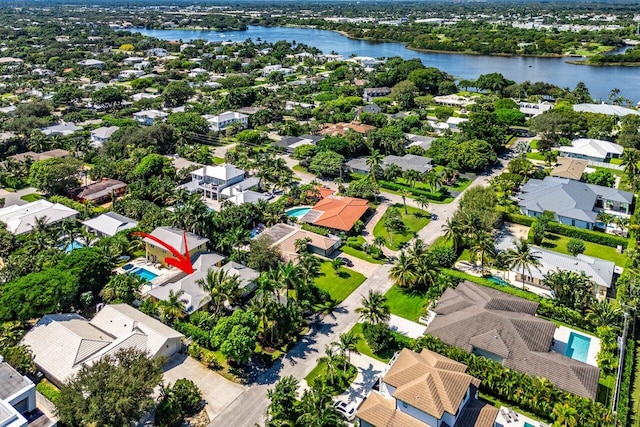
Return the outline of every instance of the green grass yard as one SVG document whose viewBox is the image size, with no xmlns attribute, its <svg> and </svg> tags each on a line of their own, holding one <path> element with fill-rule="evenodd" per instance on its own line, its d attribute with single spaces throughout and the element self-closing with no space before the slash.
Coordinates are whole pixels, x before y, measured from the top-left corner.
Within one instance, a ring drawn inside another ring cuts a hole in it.
<svg viewBox="0 0 640 427">
<path fill-rule="evenodd" d="M 217 164 L 221 164 L 225 163 L 225 159 L 223 158 L 214 156 L 213 159 L 214 162 L 217 166 Z"/>
<path fill-rule="evenodd" d="M 394 285 L 386 294 L 387 300 L 391 313 L 414 322 L 418 320 L 423 313 L 424 309 L 428 302 L 425 293 L 413 292 L 406 290 Z"/>
<path fill-rule="evenodd" d="M 595 243 L 584 241 L 586 249 L 584 255 L 590 256 L 612 261 L 618 266 L 624 267 L 627 257 L 622 253 L 618 253 L 615 248 Z M 546 233 L 543 242 L 541 246 L 563 254 L 570 254 L 566 247 L 566 246 L 570 239 L 570 237 L 550 233 Z"/>
<path fill-rule="evenodd" d="M 429 223 L 429 215 L 426 211 L 416 208 L 408 206 L 406 215 L 402 204 L 394 205 L 401 214 L 402 220 L 405 225 L 405 229 L 401 232 L 391 231 L 391 240 L 387 231 L 384 226 L 386 220 L 388 216 L 388 209 L 375 226 L 373 232 L 376 237 L 381 236 L 385 238 L 387 248 L 394 250 L 398 250 L 400 246 L 413 238 L 417 232 Z"/>
<path fill-rule="evenodd" d="M 36 193 L 29 193 L 31 194 L 27 194 L 20 197 L 20 199 L 25 201 L 28 202 L 33 202 L 39 200 L 43 198 L 40 194 Z"/>
<path fill-rule="evenodd" d="M 312 386 L 316 379 L 327 375 L 327 366 L 325 362 L 319 362 L 314 368 L 305 378 L 305 380 L 310 387 Z M 357 375 L 357 370 L 354 365 L 349 364 L 347 367 L 347 373 L 346 371 L 348 385 L 351 384 L 355 379 Z M 331 394 L 335 396 L 343 393 L 348 387 L 341 387 L 337 385 L 332 387 L 329 383 L 328 386 L 331 390 Z M 342 364 L 337 367 L 339 371 L 336 375 L 342 375 Z"/>
<path fill-rule="evenodd" d="M 545 161 L 544 157 L 543 156 L 540 152 L 530 152 L 526 154 L 526 158 L 532 160 Z"/>
<path fill-rule="evenodd" d="M 321 274 L 315 281 L 315 285 L 321 289 L 329 293 L 332 299 L 337 302 L 341 302 L 346 298 L 359 286 L 365 281 L 365 276 L 348 268 L 342 267 L 337 273 L 333 268 L 331 262 L 326 261 L 321 264 Z"/>
</svg>

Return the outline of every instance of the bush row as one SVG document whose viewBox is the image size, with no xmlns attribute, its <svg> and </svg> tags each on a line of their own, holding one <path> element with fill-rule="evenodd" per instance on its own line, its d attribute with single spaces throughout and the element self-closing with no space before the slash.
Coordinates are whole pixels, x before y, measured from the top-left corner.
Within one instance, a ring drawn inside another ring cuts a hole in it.
<svg viewBox="0 0 640 427">
<path fill-rule="evenodd" d="M 636 359 L 635 346 L 636 344 L 635 337 L 631 336 L 627 341 L 622 378 L 620 385 L 617 412 L 618 410 L 618 418 L 622 426 L 629 425 L 629 416 L 631 415 L 629 409 L 630 406 L 631 388 L 634 370 L 634 366 Z M 636 387 L 640 387 L 639 383 Z"/>
<path fill-rule="evenodd" d="M 174 329 L 183 334 L 193 339 L 193 341 L 206 349 L 210 350 L 214 350 L 211 340 L 211 336 L 210 332 L 190 323 L 179 321 L 174 323 Z"/>
<path fill-rule="evenodd" d="M 546 227 L 547 231 L 573 238 L 577 238 L 586 241 L 613 247 L 620 245 L 624 248 L 626 248 L 628 243 L 628 239 L 610 234 L 569 226 L 555 222 L 549 222 Z"/>
<path fill-rule="evenodd" d="M 529 226 L 530 227 L 533 223 L 535 219 L 524 215 L 512 213 L 504 213 L 503 215 L 504 221 L 525 226 Z"/>
<path fill-rule="evenodd" d="M 327 236 L 331 233 L 326 228 L 312 225 L 311 224 L 303 223 L 301 227 L 304 230 L 312 232 L 319 234 L 323 236 Z"/>
<path fill-rule="evenodd" d="M 444 201 L 448 197 L 449 197 L 448 193 L 434 193 L 422 189 L 416 188 L 411 187 L 393 182 L 381 180 L 379 182 L 380 187 L 386 189 L 395 191 L 399 191 L 404 190 L 408 192 L 414 196 L 426 196 L 428 199 L 436 201 Z"/>
</svg>

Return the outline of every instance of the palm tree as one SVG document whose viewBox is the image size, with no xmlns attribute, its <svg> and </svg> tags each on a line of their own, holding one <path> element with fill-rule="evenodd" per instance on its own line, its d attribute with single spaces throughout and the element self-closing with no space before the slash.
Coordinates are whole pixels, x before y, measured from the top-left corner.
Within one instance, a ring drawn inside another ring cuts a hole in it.
<svg viewBox="0 0 640 427">
<path fill-rule="evenodd" d="M 325 346 L 325 356 L 319 358 L 318 361 L 325 364 L 326 368 L 326 372 L 329 376 L 329 381 L 332 386 L 335 382 L 335 376 L 337 369 L 337 365 L 339 361 L 339 358 L 334 349 L 333 343 Z"/>
<path fill-rule="evenodd" d="M 377 236 L 373 238 L 372 246 L 373 246 L 380 249 L 386 244 L 386 240 L 384 236 Z"/>
<path fill-rule="evenodd" d="M 614 225 L 615 223 L 616 227 L 620 229 L 622 235 L 625 235 L 625 232 L 629 225 L 630 221 L 628 218 L 620 216 L 616 216 L 614 220 Z"/>
<path fill-rule="evenodd" d="M 635 176 L 638 172 L 638 163 L 640 160 L 640 153 L 636 150 L 632 148 L 625 148 L 622 157 L 621 165 L 625 167 L 626 172 L 630 179 Z"/>
<path fill-rule="evenodd" d="M 366 160 L 366 164 L 369 168 L 369 175 L 371 180 L 375 183 L 377 183 L 377 174 L 381 168 L 383 157 L 379 150 L 373 149 L 371 153 Z"/>
<path fill-rule="evenodd" d="M 618 307 L 612 305 L 609 301 L 605 299 L 598 302 L 586 310 L 587 313 L 585 318 L 593 324 L 597 326 L 608 326 L 617 324 L 621 314 L 622 314 L 622 310 Z"/>
<path fill-rule="evenodd" d="M 557 403 L 554 407 L 552 412 L 552 416 L 555 420 L 553 424 L 554 427 L 576 427 L 578 423 L 577 420 L 578 412 L 574 407 L 567 403 Z"/>
<path fill-rule="evenodd" d="M 396 285 L 402 288 L 412 288 L 416 281 L 415 266 L 411 258 L 403 251 L 400 253 L 397 261 L 391 269 L 388 276 L 394 281 Z"/>
<path fill-rule="evenodd" d="M 506 264 L 511 268 L 522 269 L 522 288 L 525 289 L 525 272 L 529 272 L 531 275 L 531 267 L 539 267 L 541 264 L 540 260 L 541 258 L 540 251 L 534 250 L 533 248 L 525 238 L 521 238 L 515 241 L 514 240 L 515 247 L 507 249 L 505 257 Z"/>
<path fill-rule="evenodd" d="M 387 324 L 390 318 L 390 310 L 385 296 L 381 293 L 370 289 L 368 295 L 369 296 L 362 296 L 361 302 L 362 306 L 357 308 L 356 312 L 360 314 L 360 319 L 365 322 L 373 325 L 382 324 Z"/>
<path fill-rule="evenodd" d="M 416 203 L 424 210 L 426 211 L 429 207 L 430 205 L 430 201 L 428 197 L 424 195 L 420 195 L 415 198 Z"/>
<path fill-rule="evenodd" d="M 446 223 L 442 225 L 442 229 L 444 233 L 445 240 L 451 242 L 453 247 L 456 252 L 462 247 L 464 239 L 464 234 L 460 223 L 454 218 L 448 218 Z"/>
<path fill-rule="evenodd" d="M 484 268 L 486 263 L 495 258 L 496 254 L 495 244 L 493 236 L 490 233 L 482 231 L 477 237 L 474 241 L 474 245 L 469 249 L 476 259 L 479 259 L 481 264 L 481 270 L 484 274 Z"/>
<path fill-rule="evenodd" d="M 609 227 L 609 225 L 613 223 L 615 220 L 615 216 L 603 210 L 597 213 L 596 219 L 601 222 L 605 224 L 605 229 Z"/>
<path fill-rule="evenodd" d="M 346 361 L 344 366 L 343 371 L 346 372 L 346 362 L 350 363 L 350 357 L 352 352 L 357 350 L 358 337 L 350 332 L 340 334 L 338 344 L 341 355 Z"/>
<path fill-rule="evenodd" d="M 421 175 L 418 171 L 411 169 L 404 172 L 403 177 L 406 180 L 409 187 L 413 187 L 416 181 L 420 181 Z"/>
<path fill-rule="evenodd" d="M 167 299 L 159 301 L 158 306 L 162 322 L 166 324 L 173 324 L 174 321 L 185 317 L 185 306 L 189 302 L 183 297 L 184 293 L 184 290 L 180 290 L 174 293 L 174 291 L 170 289 Z"/>
<path fill-rule="evenodd" d="M 436 193 L 437 189 L 443 185 L 444 181 L 442 177 L 433 169 L 432 169 L 422 174 L 422 178 L 425 183 L 429 186 L 432 193 Z"/>
<path fill-rule="evenodd" d="M 107 302 L 112 302 L 117 301 L 129 304 L 140 297 L 140 289 L 147 281 L 141 277 L 136 275 L 120 274 L 111 277 L 110 279 L 100 292 L 100 296 Z"/>
<path fill-rule="evenodd" d="M 408 215 L 408 213 L 406 201 L 406 197 L 410 195 L 411 194 L 408 190 L 404 189 L 401 189 L 400 193 L 402 198 L 404 209 L 405 215 Z"/>
<path fill-rule="evenodd" d="M 231 302 L 237 298 L 239 290 L 239 281 L 237 276 L 233 275 L 228 275 L 225 270 L 212 268 L 207 271 L 205 278 L 195 281 L 200 287 L 209 296 L 209 309 L 214 315 L 218 315 L 223 306 L 225 301 Z"/>
<path fill-rule="evenodd" d="M 342 259 L 338 258 L 336 258 L 331 261 L 331 262 L 333 270 L 337 273 L 339 272 L 343 264 Z"/>
</svg>

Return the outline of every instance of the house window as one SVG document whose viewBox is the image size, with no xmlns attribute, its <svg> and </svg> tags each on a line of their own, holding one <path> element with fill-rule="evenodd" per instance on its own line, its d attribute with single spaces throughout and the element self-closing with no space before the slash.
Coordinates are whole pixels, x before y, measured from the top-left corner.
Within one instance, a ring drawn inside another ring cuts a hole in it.
<svg viewBox="0 0 640 427">
<path fill-rule="evenodd" d="M 606 209 L 612 210 L 614 206 L 612 201 L 606 201 Z"/>
</svg>

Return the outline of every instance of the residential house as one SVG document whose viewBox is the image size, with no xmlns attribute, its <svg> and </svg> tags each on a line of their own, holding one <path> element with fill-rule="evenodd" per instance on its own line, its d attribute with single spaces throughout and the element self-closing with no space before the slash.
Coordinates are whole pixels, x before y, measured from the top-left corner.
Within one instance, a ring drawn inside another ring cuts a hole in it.
<svg viewBox="0 0 640 427">
<path fill-rule="evenodd" d="M 165 57 L 169 54 L 167 50 L 162 48 L 153 48 L 147 50 L 147 56 L 156 57 Z"/>
<path fill-rule="evenodd" d="M 132 114 L 137 123 L 142 126 L 151 126 L 159 122 L 163 121 L 167 118 L 169 114 L 165 112 L 157 110 L 145 110 Z"/>
<path fill-rule="evenodd" d="M 162 95 L 158 94 L 145 92 L 141 92 L 132 95 L 131 98 L 135 103 L 144 99 L 155 99 L 160 97 Z"/>
<path fill-rule="evenodd" d="M 565 178 L 580 181 L 584 172 L 588 165 L 589 161 L 565 157 L 558 157 L 555 165 L 550 174 L 551 177 Z"/>
<path fill-rule="evenodd" d="M 35 384 L 26 376 L 22 375 L 11 366 L 0 358 L 0 426 L 5 427 L 26 427 L 30 425 L 41 427 L 51 427 L 57 424 L 45 416 L 41 410 L 37 407 L 36 390 Z"/>
<path fill-rule="evenodd" d="M 54 149 L 39 153 L 37 153 L 30 151 L 14 155 L 7 157 L 17 162 L 24 162 L 28 159 L 34 162 L 51 158 L 62 158 L 70 156 L 70 152 L 65 150 L 59 149 Z"/>
<path fill-rule="evenodd" d="M 553 212 L 554 220 L 563 224 L 586 229 L 592 229 L 597 226 L 602 227 L 596 219 L 598 212 L 603 210 L 616 216 L 628 217 L 631 212 L 631 206 L 633 202 L 633 194 L 629 192 L 607 187 L 588 184 L 565 178 L 545 177 L 545 180 L 531 179 L 521 187 L 520 192 L 517 196 L 521 214 L 531 217 L 539 217 L 546 211 Z"/>
<path fill-rule="evenodd" d="M 123 64 L 126 66 L 131 66 L 135 64 L 141 63 L 145 61 L 145 58 L 141 57 L 133 56 L 135 57 L 130 57 L 126 58 L 123 60 Z"/>
<path fill-rule="evenodd" d="M 562 146 L 558 148 L 559 154 L 566 157 L 581 159 L 596 162 L 605 162 L 615 158 L 621 158 L 624 148 L 620 145 L 608 141 L 593 139 L 577 139 L 572 141 L 570 146 Z"/>
<path fill-rule="evenodd" d="M 537 103 L 523 102 L 519 102 L 519 111 L 523 113 L 528 118 L 534 117 L 547 111 L 553 108 L 553 104 L 547 101 L 543 101 Z"/>
<path fill-rule="evenodd" d="M 140 77 L 146 73 L 142 70 L 134 69 L 127 69 L 129 70 L 125 70 L 121 71 L 118 75 L 119 80 L 126 80 L 135 79 Z"/>
<path fill-rule="evenodd" d="M 112 237 L 122 231 L 132 229 L 138 227 L 138 222 L 115 212 L 110 211 L 90 219 L 82 222 L 83 225 L 89 230 L 95 233 L 100 237 Z"/>
<path fill-rule="evenodd" d="M 193 258 L 196 254 L 201 253 L 206 251 L 206 246 L 210 239 L 208 239 L 175 227 L 162 226 L 154 229 L 149 235 L 158 239 L 174 249 L 182 255 L 186 255 L 188 250 L 189 257 Z M 169 267 L 165 258 L 174 258 L 173 253 L 163 245 L 146 236 L 143 240 L 145 244 L 146 258 L 149 262 L 162 264 L 165 267 Z"/>
<path fill-rule="evenodd" d="M 421 148 L 426 151 L 426 150 L 430 149 L 432 142 L 438 138 L 420 135 L 410 134 L 406 133 L 405 136 L 408 142 L 408 147 L 416 146 Z"/>
<path fill-rule="evenodd" d="M 448 344 L 501 363 L 505 367 L 536 377 L 546 378 L 558 388 L 580 396 L 595 399 L 598 388 L 599 372 L 598 367 L 587 364 L 552 350 L 557 325 L 536 316 L 538 303 L 466 281 L 458 285 L 455 289 L 449 288 L 443 294 L 434 310 L 435 316 L 429 325 L 426 332 Z"/>
<path fill-rule="evenodd" d="M 396 165 L 403 171 L 414 170 L 423 173 L 433 169 L 433 160 L 429 158 L 421 156 L 409 154 L 402 156 L 388 155 L 383 158 L 380 166 L 383 170 L 392 164 Z M 351 160 L 345 163 L 351 172 L 362 174 L 368 174 L 370 169 L 365 156 Z"/>
<path fill-rule="evenodd" d="M 324 236 L 310 231 L 304 230 L 297 226 L 279 223 L 264 230 L 260 235 L 269 238 L 272 242 L 272 246 L 278 246 L 285 260 L 295 260 L 299 257 L 296 248 L 296 241 L 304 239 L 309 239 L 307 246 L 308 251 L 326 257 L 330 257 L 342 244 L 341 238 L 334 236 Z"/>
<path fill-rule="evenodd" d="M 324 136 L 345 136 L 349 130 L 357 132 L 364 135 L 371 130 L 376 129 L 376 127 L 371 125 L 363 124 L 358 122 L 354 122 L 348 123 L 341 122 L 333 124 L 327 123 L 323 125 L 323 128 L 318 132 Z"/>
<path fill-rule="evenodd" d="M 245 180 L 245 171 L 230 164 L 212 166 L 206 165 L 191 172 L 192 180 L 180 186 L 192 194 L 196 192 L 202 193 L 205 198 L 219 200 L 224 189 Z"/>
<path fill-rule="evenodd" d="M 387 87 L 379 87 L 377 88 L 365 88 L 363 92 L 363 100 L 368 103 L 372 103 L 375 98 L 386 97 L 391 94 L 391 88 Z"/>
<path fill-rule="evenodd" d="M 362 218 L 369 208 L 367 200 L 350 197 L 342 197 L 332 195 L 322 199 L 303 216 L 298 221 L 310 223 L 314 225 L 325 227 L 338 232 L 343 231 L 349 232 L 358 220 Z"/>
<path fill-rule="evenodd" d="M 493 427 L 499 409 L 478 400 L 478 388 L 481 381 L 466 373 L 467 366 L 426 349 L 418 353 L 405 348 L 391 360 L 380 378 L 379 391 L 371 391 L 356 412 L 360 427 L 439 427 L 443 426 L 460 427 Z"/>
<path fill-rule="evenodd" d="M 82 60 L 78 62 L 79 65 L 87 67 L 96 68 L 103 68 L 104 66 L 104 62 L 102 61 L 97 60 L 93 59 L 85 59 L 87 60 Z"/>
<path fill-rule="evenodd" d="M 59 387 L 80 371 L 83 366 L 89 366 L 107 355 L 112 355 L 122 349 L 134 348 L 148 353 L 150 357 L 170 357 L 183 349 L 182 335 L 159 321 L 126 304 L 105 305 L 90 321 L 76 313 L 44 315 L 32 330 L 26 333 L 21 343 L 29 347 L 33 355 L 34 362 L 40 371 L 51 381 Z"/>
<path fill-rule="evenodd" d="M 237 123 L 239 124 L 242 129 L 248 127 L 248 115 L 237 112 L 228 111 L 217 115 L 204 115 L 203 117 L 209 123 L 211 131 L 222 131 L 231 125 Z"/>
<path fill-rule="evenodd" d="M 237 193 L 230 197 L 224 200 L 236 205 L 240 205 L 246 203 L 257 203 L 260 201 L 267 201 L 274 197 L 271 193 L 262 193 L 251 190 L 244 190 L 243 192 Z"/>
<path fill-rule="evenodd" d="M 126 193 L 127 184 L 121 181 L 107 178 L 101 180 L 85 186 L 74 189 L 69 192 L 69 196 L 75 200 L 84 203 L 90 202 L 96 205 L 100 205 L 113 200 L 113 198 L 120 197 Z"/>
<path fill-rule="evenodd" d="M 262 75 L 265 77 L 269 75 L 274 72 L 278 72 L 286 76 L 287 75 L 291 74 L 294 70 L 290 68 L 286 68 L 279 64 L 274 64 L 276 65 L 271 65 L 265 66 L 262 70 Z"/>
<path fill-rule="evenodd" d="M 3 107 L 0 108 L 0 113 L 4 114 L 10 117 L 14 117 L 16 109 L 16 107 L 12 105 L 11 106 Z"/>
<path fill-rule="evenodd" d="M 355 110 L 356 114 L 355 118 L 359 120 L 361 115 L 364 113 L 374 114 L 372 115 L 378 114 L 382 112 L 381 108 L 376 104 L 368 104 L 361 107 L 357 107 Z"/>
<path fill-rule="evenodd" d="M 360 65 L 365 68 L 372 68 L 379 64 L 385 63 L 383 62 L 385 61 L 377 60 L 376 58 L 365 56 L 356 56 L 348 59 L 347 61 L 355 63 Z"/>
<path fill-rule="evenodd" d="M 104 143 L 108 141 L 109 139 L 119 128 L 118 126 L 111 126 L 107 127 L 101 127 L 96 129 L 92 131 L 90 135 L 91 141 L 90 145 L 97 148 L 101 147 Z"/>
<path fill-rule="evenodd" d="M 461 129 L 460 125 L 463 123 L 468 121 L 469 119 L 465 118 L 455 117 L 452 116 L 447 119 L 446 124 L 449 130 L 456 131 L 462 130 Z"/>
<path fill-rule="evenodd" d="M 614 116 L 619 117 L 623 117 L 630 114 L 640 115 L 640 111 L 630 108 L 620 106 L 616 105 L 603 104 L 577 104 L 573 105 L 573 110 L 579 112 L 586 112 L 598 114 L 602 114 Z"/>
<path fill-rule="evenodd" d="M 293 153 L 297 147 L 305 145 L 316 145 L 323 137 L 320 135 L 303 135 L 298 137 L 294 136 L 283 138 L 279 141 L 274 142 L 274 146 L 275 145 L 284 149 L 289 153 Z"/>
<path fill-rule="evenodd" d="M 0 222 L 5 224 L 8 231 L 15 235 L 25 234 L 31 232 L 36 227 L 38 220 L 45 220 L 46 225 L 53 225 L 61 222 L 65 220 L 74 220 L 78 214 L 78 211 L 60 204 L 41 199 L 24 205 L 13 205 L 6 207 L 0 209 Z"/>
<path fill-rule="evenodd" d="M 54 125 L 41 129 L 41 132 L 45 135 L 49 136 L 53 136 L 57 135 L 66 136 L 71 135 L 80 130 L 82 130 L 82 127 L 76 126 L 74 123 L 61 121 L 59 124 Z"/>
</svg>

